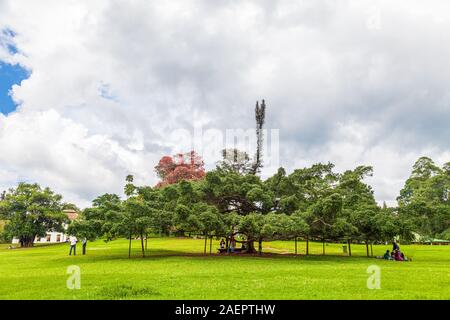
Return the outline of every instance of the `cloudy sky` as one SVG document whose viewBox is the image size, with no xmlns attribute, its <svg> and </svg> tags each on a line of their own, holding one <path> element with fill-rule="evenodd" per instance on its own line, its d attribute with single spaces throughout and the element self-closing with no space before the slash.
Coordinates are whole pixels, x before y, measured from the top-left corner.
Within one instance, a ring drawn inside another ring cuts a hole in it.
<svg viewBox="0 0 450 320">
<path fill-rule="evenodd" d="M 134 173 L 137 183 L 154 185 L 157 181 L 153 168 L 161 156 L 181 150 L 189 139 L 173 133 L 192 132 L 194 127 L 219 130 L 254 127 L 253 109 L 256 100 L 265 98 L 268 106 L 266 128 L 279 130 L 279 161 L 288 171 L 317 162 L 334 162 L 338 170 L 350 169 L 361 164 L 374 165 L 374 177 L 368 181 L 375 189 L 377 200 L 395 204 L 395 199 L 415 160 L 422 155 L 430 156 L 440 165 L 450 160 L 450 2 L 446 0 L 346 1 L 305 0 L 267 1 L 186 0 L 154 1 L 68 0 L 42 1 L 0 0 L 0 190 L 12 186 L 21 181 L 38 182 L 63 194 L 66 200 L 85 206 L 97 195 L 107 192 L 121 193 L 125 174 Z M 212 168 L 216 159 L 206 155 L 207 168 Z M 273 168 L 266 168 L 264 175 L 273 174 Z"/>
</svg>

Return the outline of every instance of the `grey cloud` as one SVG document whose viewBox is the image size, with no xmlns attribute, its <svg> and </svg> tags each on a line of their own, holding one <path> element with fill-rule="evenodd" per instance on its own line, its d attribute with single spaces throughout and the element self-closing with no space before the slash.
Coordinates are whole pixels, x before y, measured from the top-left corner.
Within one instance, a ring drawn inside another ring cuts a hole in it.
<svg viewBox="0 0 450 320">
<path fill-rule="evenodd" d="M 11 2 L 8 25 L 18 30 L 18 42 L 28 57 L 23 59 L 34 68 L 32 77 L 13 92 L 15 97 L 24 101 L 21 112 L 52 109 L 87 130 L 79 144 L 92 143 L 94 150 L 100 148 L 92 137 L 104 136 L 108 142 L 103 153 L 84 151 L 86 161 L 96 163 L 111 174 L 111 186 L 87 186 L 89 195 L 111 189 L 119 190 L 123 174 L 129 171 L 137 173 L 142 181 L 156 182 L 153 169 L 157 159 L 171 150 L 167 136 L 180 127 L 190 130 L 199 121 L 207 128 L 254 128 L 253 110 L 255 101 L 265 97 L 268 104 L 267 128 L 280 128 L 281 161 L 289 170 L 318 161 L 333 161 L 342 169 L 373 161 L 378 179 L 372 182 L 381 200 L 394 200 L 398 191 L 398 172 L 406 179 L 413 158 L 429 151 L 431 156 L 440 156 L 449 149 L 450 89 L 449 43 L 443 41 L 450 24 L 446 1 L 437 1 L 424 14 L 414 14 L 424 6 L 420 1 L 398 3 L 359 1 L 322 1 L 306 2 L 280 1 L 212 1 L 131 2 L 107 1 L 74 3 L 83 13 L 79 17 L 66 13 L 76 27 L 62 25 L 58 19 L 43 22 L 31 15 L 20 16 L 21 6 Z M 35 166 L 46 167 L 64 180 L 53 159 L 34 150 L 41 159 Z M 103 99 L 97 90 L 105 83 L 117 99 Z M 67 182 L 66 190 L 85 199 L 81 182 L 76 187 Z M 380 28 L 369 28 L 366 21 L 379 11 Z M 49 43 L 47 56 L 39 54 L 42 43 Z M 54 30 L 59 28 L 65 37 L 55 39 Z M 133 150 L 132 143 L 142 144 L 143 150 Z M 50 17 L 56 8 L 54 4 L 46 9 Z M 404 156 L 398 164 L 389 160 Z M 75 166 L 71 174 L 76 175 L 78 170 Z M 6 162 L 0 169 L 11 166 Z"/>
</svg>

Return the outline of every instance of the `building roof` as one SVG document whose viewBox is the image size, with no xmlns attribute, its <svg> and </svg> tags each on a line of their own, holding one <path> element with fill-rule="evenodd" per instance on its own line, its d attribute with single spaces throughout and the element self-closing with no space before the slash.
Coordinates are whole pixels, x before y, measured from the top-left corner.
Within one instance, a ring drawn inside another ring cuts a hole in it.
<svg viewBox="0 0 450 320">
<path fill-rule="evenodd" d="M 70 220 L 72 221 L 77 219 L 78 218 L 78 214 L 77 211 L 76 211 L 72 209 L 67 209 L 62 211 L 65 213 L 66 213 L 69 219 Z"/>
</svg>

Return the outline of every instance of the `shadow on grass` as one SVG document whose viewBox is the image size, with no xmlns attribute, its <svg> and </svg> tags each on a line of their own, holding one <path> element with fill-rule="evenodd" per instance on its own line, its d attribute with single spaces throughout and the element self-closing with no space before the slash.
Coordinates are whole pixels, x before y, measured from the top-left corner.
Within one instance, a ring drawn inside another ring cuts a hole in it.
<svg viewBox="0 0 450 320">
<path fill-rule="evenodd" d="M 130 258 L 124 253 L 116 252 L 103 255 L 94 255 L 90 256 L 89 253 L 84 256 L 77 255 L 76 257 L 61 257 L 55 260 L 67 262 L 68 259 L 75 258 L 77 262 L 88 263 L 86 264 L 102 261 L 116 261 L 120 260 L 127 261 L 133 260 L 138 261 L 147 261 L 152 260 L 157 261 L 179 257 L 199 259 L 216 260 L 225 261 L 223 260 L 243 259 L 251 261 L 258 260 L 278 260 L 282 259 L 296 261 L 321 262 L 325 261 L 333 263 L 341 263 L 347 261 L 361 261 L 374 260 L 376 257 L 358 256 L 326 255 L 312 255 L 269 253 L 264 253 L 260 256 L 258 253 L 252 254 L 247 254 L 237 253 L 231 254 L 207 253 L 206 255 L 202 253 L 191 253 L 182 251 L 157 249 L 159 250 L 147 250 L 145 258 L 137 252 L 133 252 Z"/>
<path fill-rule="evenodd" d="M 29 247 L 21 247 L 20 245 L 16 244 L 0 244 L 0 250 L 29 250 L 37 248 L 54 247 L 58 247 L 67 246 L 68 244 L 63 242 L 61 243 L 35 243 L 33 246 Z"/>
</svg>

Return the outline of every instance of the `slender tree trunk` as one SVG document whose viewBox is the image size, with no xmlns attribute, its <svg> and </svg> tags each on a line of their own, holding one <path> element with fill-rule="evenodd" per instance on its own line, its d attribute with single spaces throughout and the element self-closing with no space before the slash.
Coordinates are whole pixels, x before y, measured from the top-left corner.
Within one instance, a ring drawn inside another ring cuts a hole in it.
<svg viewBox="0 0 450 320">
<path fill-rule="evenodd" d="M 130 231 L 129 238 L 129 249 L 128 256 L 130 259 L 131 255 L 131 245 L 132 235 Z"/>
<path fill-rule="evenodd" d="M 227 235 L 226 240 L 226 251 L 228 255 L 229 253 L 229 239 Z"/>
<path fill-rule="evenodd" d="M 306 255 L 309 255 L 309 238 L 307 235 L 306 240 Z"/>
<path fill-rule="evenodd" d="M 205 234 L 204 238 L 205 236 L 204 249 L 204 255 L 206 255 L 207 241 L 207 237 L 208 239 L 206 232 Z"/>
<path fill-rule="evenodd" d="M 372 243 L 370 245 L 371 255 L 373 258 L 373 248 Z"/>
<path fill-rule="evenodd" d="M 351 250 L 351 241 L 349 238 L 348 243 L 348 253 L 350 257 L 352 255 Z"/>
<path fill-rule="evenodd" d="M 299 254 L 298 253 L 297 246 L 297 237 L 295 237 L 295 255 Z"/>
<path fill-rule="evenodd" d="M 369 245 L 367 240 L 365 241 L 366 249 L 366 254 L 368 258 L 369 256 Z"/>
<path fill-rule="evenodd" d="M 145 248 L 144 244 L 143 233 L 140 234 L 141 242 L 141 247 L 142 253 L 142 257 L 145 258 Z"/>
<path fill-rule="evenodd" d="M 262 255 L 262 239 L 259 239 L 258 242 L 258 249 L 259 255 Z"/>
<path fill-rule="evenodd" d="M 212 242 L 213 238 L 211 235 L 210 240 L 210 251 L 209 253 L 211 256 L 212 252 Z"/>
</svg>

